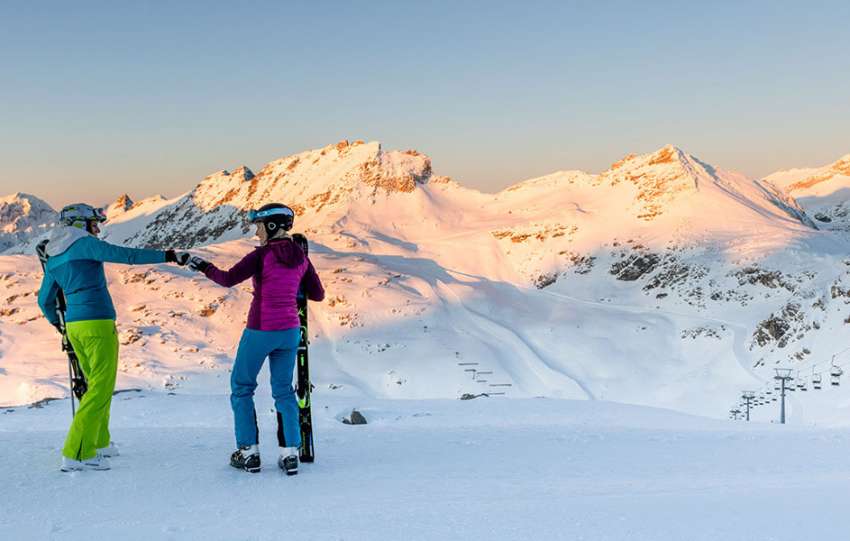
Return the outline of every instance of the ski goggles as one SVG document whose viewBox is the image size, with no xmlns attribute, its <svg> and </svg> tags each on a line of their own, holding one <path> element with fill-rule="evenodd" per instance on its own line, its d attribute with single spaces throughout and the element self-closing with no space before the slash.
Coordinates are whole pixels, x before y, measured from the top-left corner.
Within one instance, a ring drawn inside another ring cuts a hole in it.
<svg viewBox="0 0 850 541">
<path fill-rule="evenodd" d="M 293 210 L 287 207 L 276 208 L 259 211 L 257 210 L 249 210 L 247 214 L 248 221 L 252 223 L 274 216 L 286 216 L 294 218 L 295 215 Z"/>
<path fill-rule="evenodd" d="M 100 223 L 107 222 L 107 217 L 105 211 L 101 208 L 94 208 L 92 213 L 93 215 L 93 219 Z"/>
</svg>

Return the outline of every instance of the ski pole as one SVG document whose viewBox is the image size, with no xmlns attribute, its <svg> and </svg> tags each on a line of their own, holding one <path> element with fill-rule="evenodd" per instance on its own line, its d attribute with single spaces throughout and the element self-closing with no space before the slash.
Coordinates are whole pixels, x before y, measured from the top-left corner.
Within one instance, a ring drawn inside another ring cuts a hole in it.
<svg viewBox="0 0 850 541">
<path fill-rule="evenodd" d="M 69 375 L 70 402 L 71 404 L 72 414 L 72 421 L 75 416 L 74 391 L 73 370 L 69 359 L 68 367 Z"/>
</svg>

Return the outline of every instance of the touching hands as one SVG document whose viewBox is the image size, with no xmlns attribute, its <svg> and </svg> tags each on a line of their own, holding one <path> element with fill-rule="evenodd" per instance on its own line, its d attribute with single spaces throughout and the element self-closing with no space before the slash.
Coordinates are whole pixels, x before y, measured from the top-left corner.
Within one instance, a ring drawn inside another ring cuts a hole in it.
<svg viewBox="0 0 850 541">
<path fill-rule="evenodd" d="M 176 252 L 173 250 L 166 250 L 166 262 L 176 263 L 181 266 L 185 266 L 189 261 L 191 257 L 192 257 L 190 253 L 181 251 L 182 252 Z"/>
<path fill-rule="evenodd" d="M 197 256 L 191 256 L 188 261 L 188 265 L 190 269 L 200 272 L 205 272 L 210 265 L 210 263 L 203 259 Z"/>
<path fill-rule="evenodd" d="M 175 263 L 181 266 L 187 266 L 194 271 L 203 272 L 210 266 L 210 263 L 203 259 L 197 256 L 193 256 L 188 252 L 183 251 L 179 252 L 175 252 L 175 250 L 166 250 L 166 262 Z"/>
</svg>

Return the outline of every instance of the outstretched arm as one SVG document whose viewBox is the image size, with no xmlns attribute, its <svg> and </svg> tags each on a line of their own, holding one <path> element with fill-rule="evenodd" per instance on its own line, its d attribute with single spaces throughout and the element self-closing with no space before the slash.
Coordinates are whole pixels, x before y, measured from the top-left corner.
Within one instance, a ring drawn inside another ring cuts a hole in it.
<svg viewBox="0 0 850 541">
<path fill-rule="evenodd" d="M 231 287 L 244 281 L 251 277 L 258 271 L 260 266 L 261 250 L 257 249 L 247 255 L 229 270 L 225 271 L 218 269 L 215 265 L 208 263 L 204 269 L 199 268 L 209 279 L 224 287 Z"/>
<path fill-rule="evenodd" d="M 93 237 L 88 237 L 77 242 L 80 243 L 86 243 L 82 246 L 85 258 L 103 262 L 108 262 L 125 264 L 129 265 L 166 263 L 166 252 L 159 250 L 138 249 L 119 246 L 111 244 Z"/>
</svg>

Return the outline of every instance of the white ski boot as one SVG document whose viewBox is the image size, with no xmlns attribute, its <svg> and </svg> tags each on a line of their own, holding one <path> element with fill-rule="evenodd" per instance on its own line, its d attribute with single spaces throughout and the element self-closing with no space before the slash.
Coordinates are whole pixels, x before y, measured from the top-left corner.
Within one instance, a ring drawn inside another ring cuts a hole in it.
<svg viewBox="0 0 850 541">
<path fill-rule="evenodd" d="M 297 447 L 280 447 L 280 456 L 278 462 L 279 468 L 285 472 L 289 476 L 295 475 L 298 473 L 299 459 L 299 452 Z"/>
<path fill-rule="evenodd" d="M 93 470 L 102 471 L 112 469 L 108 459 L 100 455 L 91 458 L 80 461 L 68 458 L 63 455 L 62 460 L 61 471 L 65 472 L 69 472 L 89 470 Z"/>
<path fill-rule="evenodd" d="M 97 452 L 103 457 L 110 458 L 119 456 L 120 454 L 115 442 L 110 441 L 108 446 L 104 448 L 97 449 Z"/>
</svg>

